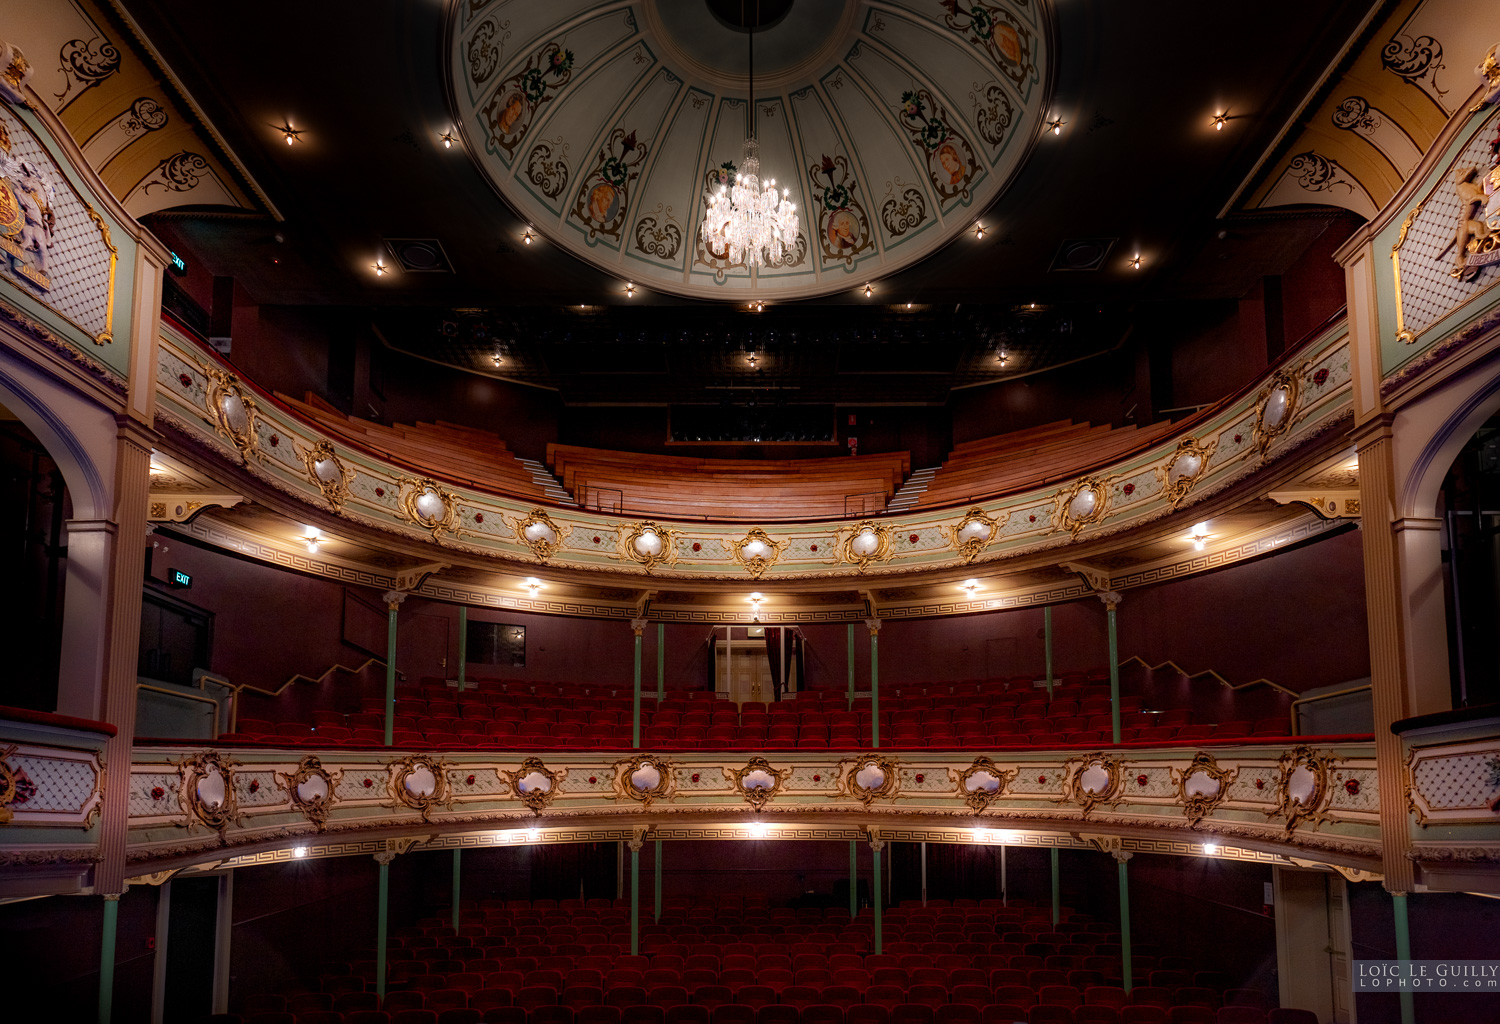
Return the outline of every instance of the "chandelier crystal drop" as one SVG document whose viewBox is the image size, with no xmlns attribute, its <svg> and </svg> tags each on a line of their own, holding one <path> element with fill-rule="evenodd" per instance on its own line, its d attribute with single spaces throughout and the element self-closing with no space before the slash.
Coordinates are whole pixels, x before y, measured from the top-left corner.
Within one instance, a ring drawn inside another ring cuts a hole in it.
<svg viewBox="0 0 1500 1024">
<path fill-rule="evenodd" d="M 703 242 L 712 250 L 726 254 L 730 262 L 749 266 L 774 265 L 782 261 L 787 251 L 795 248 L 799 235 L 795 204 L 789 201 L 789 189 L 778 193 L 773 179 L 762 187 L 759 177 L 759 144 L 752 136 L 745 141 L 741 161 L 730 183 L 705 192 L 707 210 L 702 227 Z"/>
</svg>

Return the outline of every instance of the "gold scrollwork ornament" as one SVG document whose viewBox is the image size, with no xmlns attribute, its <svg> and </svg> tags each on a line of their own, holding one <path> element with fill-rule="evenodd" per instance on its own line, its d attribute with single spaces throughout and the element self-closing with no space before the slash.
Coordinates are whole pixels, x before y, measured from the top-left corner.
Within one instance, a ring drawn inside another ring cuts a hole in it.
<svg viewBox="0 0 1500 1024">
<path fill-rule="evenodd" d="M 517 797 L 535 815 L 539 815 L 554 800 L 568 769 L 550 770 L 540 758 L 527 757 L 515 772 L 500 771 L 500 775 L 506 780 Z"/>
<path fill-rule="evenodd" d="M 207 364 L 199 364 L 208 384 L 205 393 L 205 409 L 218 434 L 231 443 L 246 465 L 252 458 L 265 459 L 265 454 L 260 448 L 257 433 L 259 415 L 257 403 L 232 374 Z"/>
<path fill-rule="evenodd" d="M 459 522 L 458 497 L 430 478 L 416 478 L 402 477 L 399 482 L 401 490 L 398 502 L 398 514 L 405 520 L 430 532 L 434 540 L 440 540 L 443 533 L 457 534 L 461 532 Z"/>
<path fill-rule="evenodd" d="M 1332 754 L 1322 754 L 1306 746 L 1299 746 L 1281 756 L 1278 763 L 1277 805 L 1265 813 L 1268 818 L 1282 818 L 1287 836 L 1303 823 L 1310 823 L 1315 831 L 1319 824 L 1332 819 L 1327 809 L 1332 793 L 1329 783 L 1331 766 L 1344 759 Z"/>
<path fill-rule="evenodd" d="M 660 565 L 675 565 L 678 555 L 678 531 L 657 524 L 651 521 L 643 521 L 632 525 L 621 525 L 617 527 L 618 549 L 621 555 L 643 566 L 648 573 Z"/>
<path fill-rule="evenodd" d="M 180 806 L 189 819 L 186 824 L 190 827 L 196 821 L 221 834 L 240 818 L 236 792 L 234 768 L 237 762 L 214 751 L 196 753 L 176 763 L 180 780 L 177 791 Z"/>
<path fill-rule="evenodd" d="M 942 527 L 950 545 L 965 564 L 970 564 L 991 543 L 999 536 L 999 532 L 1008 520 L 1010 513 L 1002 512 L 995 516 L 987 515 L 982 508 L 976 506 L 969 509 L 956 525 Z"/>
<path fill-rule="evenodd" d="M 1106 482 L 1090 477 L 1081 478 L 1068 490 L 1057 493 L 1052 525 L 1055 530 L 1068 532 L 1075 537 L 1087 526 L 1102 522 L 1108 512 L 1109 498 L 1109 488 Z"/>
<path fill-rule="evenodd" d="M 654 755 L 645 754 L 615 762 L 615 773 L 611 783 L 616 798 L 636 800 L 648 809 L 654 800 L 670 800 L 675 794 L 676 773 L 672 762 Z"/>
<path fill-rule="evenodd" d="M 1213 454 L 1217 447 L 1217 438 L 1204 445 L 1191 436 L 1181 440 L 1175 450 L 1164 465 L 1156 467 L 1156 473 L 1160 482 L 1162 495 L 1168 499 L 1173 509 L 1178 508 L 1206 472 Z"/>
<path fill-rule="evenodd" d="M 871 754 L 856 758 L 847 758 L 840 761 L 838 769 L 838 794 L 860 800 L 867 808 L 874 800 L 894 797 L 899 792 L 899 761 L 893 757 Z"/>
<path fill-rule="evenodd" d="M 323 767 L 319 758 L 313 755 L 305 755 L 294 772 L 289 775 L 281 772 L 274 773 L 277 783 L 288 792 L 291 801 L 314 825 L 319 832 L 323 831 L 331 808 L 336 801 L 335 792 L 343 774 L 342 770 L 329 771 Z"/>
<path fill-rule="evenodd" d="M 1225 769 L 1219 767 L 1213 755 L 1199 751 L 1186 769 L 1170 768 L 1170 775 L 1191 827 L 1195 828 L 1227 798 L 1229 790 L 1238 776 L 1238 768 Z"/>
<path fill-rule="evenodd" d="M 748 531 L 744 538 L 737 540 L 720 539 L 730 558 L 756 578 L 760 577 L 775 564 L 790 545 L 790 540 L 777 541 L 771 538 L 764 529 L 758 527 Z"/>
<path fill-rule="evenodd" d="M 983 813 L 992 802 L 1004 794 L 1009 784 L 1019 773 L 1019 767 L 999 767 L 988 757 L 977 757 L 968 769 L 948 769 L 957 790 L 971 809 L 977 813 Z"/>
<path fill-rule="evenodd" d="M 894 547 L 892 527 L 868 519 L 852 526 L 840 527 L 835 534 L 835 544 L 840 562 L 857 566 L 859 572 L 864 572 L 872 563 L 888 561 L 894 555 Z"/>
<path fill-rule="evenodd" d="M 15 774 L 10 767 L 5 764 L 5 759 L 12 755 L 17 749 L 14 744 L 0 751 L 0 824 L 8 822 L 12 819 L 13 813 L 10 807 L 18 793 L 18 789 Z"/>
<path fill-rule="evenodd" d="M 750 759 L 744 767 L 739 769 L 720 768 L 733 788 L 754 810 L 759 811 L 780 792 L 791 773 L 791 769 L 777 769 L 772 767 L 764 757 L 757 756 Z"/>
<path fill-rule="evenodd" d="M 1067 759 L 1064 763 L 1064 787 L 1061 801 L 1074 803 L 1081 807 L 1084 818 L 1100 805 L 1116 806 L 1125 798 L 1121 780 L 1123 759 L 1095 752 L 1087 755 Z"/>
<path fill-rule="evenodd" d="M 1306 369 L 1305 364 L 1294 368 L 1285 368 L 1278 372 L 1257 397 L 1255 419 L 1252 430 L 1256 452 L 1264 460 L 1273 443 L 1291 430 L 1298 404 L 1301 380 Z"/>
<path fill-rule="evenodd" d="M 418 811 L 424 822 L 429 821 L 433 808 L 449 805 L 452 799 L 447 777 L 447 762 L 420 753 L 409 755 L 389 763 L 388 793 L 393 802 L 392 806 L 405 806 Z"/>
<path fill-rule="evenodd" d="M 342 511 L 342 506 L 350 494 L 350 484 L 355 476 L 354 470 L 346 466 L 337 454 L 331 441 L 323 438 L 310 448 L 304 448 L 294 442 L 294 452 L 303 463 L 310 480 L 320 491 L 324 499 L 335 513 Z"/>
<path fill-rule="evenodd" d="M 561 547 L 572 531 L 572 526 L 559 527 L 542 508 L 533 508 L 526 517 L 518 519 L 510 518 L 506 519 L 518 539 L 529 548 L 538 561 L 545 563 Z"/>
</svg>

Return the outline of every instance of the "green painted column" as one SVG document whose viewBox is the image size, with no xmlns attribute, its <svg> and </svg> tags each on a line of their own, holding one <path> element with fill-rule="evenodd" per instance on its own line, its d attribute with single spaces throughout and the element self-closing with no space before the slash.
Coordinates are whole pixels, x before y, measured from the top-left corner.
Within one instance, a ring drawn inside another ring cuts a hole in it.
<svg viewBox="0 0 1500 1024">
<path fill-rule="evenodd" d="M 460 902 L 461 898 L 461 848 L 455 848 L 453 852 L 452 867 L 452 883 L 451 906 L 452 928 L 456 934 L 459 930 L 461 922 Z"/>
<path fill-rule="evenodd" d="M 638 843 L 632 842 L 630 846 L 631 861 L 630 872 L 630 920 L 631 924 L 630 937 L 631 956 L 639 955 L 639 858 L 640 848 Z"/>
<path fill-rule="evenodd" d="M 394 708 L 396 677 L 396 665 L 398 630 L 398 608 L 407 595 L 399 591 L 390 591 L 383 595 L 388 605 L 388 631 L 385 702 L 385 746 L 389 747 L 394 745 Z"/>
<path fill-rule="evenodd" d="M 665 627 L 664 622 L 659 622 L 657 633 L 656 665 L 657 671 L 657 697 L 659 702 L 665 699 L 664 681 L 665 663 L 664 631 Z"/>
<path fill-rule="evenodd" d="M 633 729 L 632 735 L 634 748 L 639 749 L 641 744 L 642 658 L 642 634 L 645 624 L 645 620 L 631 620 L 634 634 L 634 646 Z"/>
<path fill-rule="evenodd" d="M 460 693 L 466 689 L 466 651 L 468 618 L 466 606 L 460 606 L 458 616 L 458 657 L 457 688 Z"/>
<path fill-rule="evenodd" d="M 105 894 L 103 906 L 98 1001 L 98 1024 L 109 1024 L 112 1017 L 112 1002 L 114 982 L 119 894 Z"/>
<path fill-rule="evenodd" d="M 878 632 L 880 624 L 878 620 L 868 620 L 867 625 L 870 629 L 870 647 L 871 707 L 872 749 L 878 749 L 880 745 L 879 716 L 878 636 Z M 869 625 L 873 621 L 874 625 Z"/>
<path fill-rule="evenodd" d="M 1112 592 L 1107 592 L 1099 596 L 1106 605 L 1108 625 L 1108 648 L 1110 679 L 1111 703 L 1112 743 L 1118 746 L 1122 741 L 1116 610 L 1120 600 L 1120 594 Z"/>
<path fill-rule="evenodd" d="M 1052 920 L 1055 928 L 1060 922 L 1060 879 L 1059 852 L 1058 848 L 1054 847 L 1050 849 Z"/>
<path fill-rule="evenodd" d="M 855 666 L 855 624 L 851 622 L 848 626 L 848 640 L 847 663 L 848 672 L 847 693 L 847 699 L 850 711 L 854 700 L 856 671 Z"/>
<path fill-rule="evenodd" d="M 1396 959 L 1408 962 L 1411 958 L 1411 949 L 1407 898 L 1407 893 L 1392 893 L 1396 951 Z M 1401 1024 L 1415 1024 L 1414 1002 L 1414 992 L 1409 989 L 1402 989 L 1399 993 Z"/>
<path fill-rule="evenodd" d="M 877 955 L 883 954 L 882 919 L 881 864 L 881 848 L 877 845 L 872 845 L 872 894 L 874 950 Z"/>
<path fill-rule="evenodd" d="M 1130 910 L 1128 884 L 1128 871 L 1126 859 L 1119 859 L 1117 863 L 1120 909 L 1121 944 L 1122 958 L 1122 986 L 1128 994 L 1133 988 L 1132 972 L 1132 952 L 1130 922 Z"/>
<path fill-rule="evenodd" d="M 849 878 L 849 908 L 851 920 L 857 917 L 858 908 L 857 901 L 857 841 L 851 840 L 849 844 L 850 865 Z"/>
<path fill-rule="evenodd" d="M 379 861 L 376 953 L 376 995 L 383 1000 L 386 991 L 388 932 L 389 859 Z M 377 855 L 388 858 L 390 854 Z"/>
<path fill-rule="evenodd" d="M 1051 605 L 1044 607 L 1044 644 L 1046 685 L 1049 701 L 1052 697 L 1054 684 L 1053 667 L 1053 643 L 1052 620 L 1052 610 Z"/>
<path fill-rule="evenodd" d="M 663 888 L 663 840 L 655 840 L 654 874 L 654 920 L 659 923 L 662 912 Z"/>
</svg>

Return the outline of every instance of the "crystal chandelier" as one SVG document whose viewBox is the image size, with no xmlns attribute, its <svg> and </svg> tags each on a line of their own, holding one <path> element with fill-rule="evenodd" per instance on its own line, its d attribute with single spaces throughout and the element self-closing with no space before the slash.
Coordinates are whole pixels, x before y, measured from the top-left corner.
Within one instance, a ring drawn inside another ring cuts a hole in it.
<svg viewBox="0 0 1500 1024">
<path fill-rule="evenodd" d="M 789 188 L 777 193 L 773 178 L 762 187 L 760 180 L 759 144 L 755 137 L 755 104 L 752 24 L 749 34 L 749 92 L 748 137 L 744 144 L 741 161 L 734 173 L 732 182 L 705 191 L 706 213 L 702 226 L 702 239 L 710 251 L 724 254 L 732 264 L 742 263 L 747 266 L 775 265 L 783 259 L 787 250 L 796 248 L 799 234 L 795 205 L 789 201 Z"/>
</svg>

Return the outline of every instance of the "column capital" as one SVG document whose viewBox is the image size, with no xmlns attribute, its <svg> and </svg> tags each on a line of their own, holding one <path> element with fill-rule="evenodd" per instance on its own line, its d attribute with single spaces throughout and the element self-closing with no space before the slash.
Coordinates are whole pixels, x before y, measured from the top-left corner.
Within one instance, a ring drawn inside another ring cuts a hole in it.
<svg viewBox="0 0 1500 1024">
<path fill-rule="evenodd" d="M 632 618 L 630 621 L 630 626 L 635 637 L 641 637 L 645 629 L 649 624 L 649 620 L 643 616 L 639 618 Z"/>
<path fill-rule="evenodd" d="M 397 610 L 400 605 L 409 595 L 406 591 L 396 590 L 390 590 L 382 594 L 382 598 L 387 604 L 388 610 L 393 611 Z"/>
<path fill-rule="evenodd" d="M 876 827 L 866 827 L 867 837 L 867 841 L 872 851 L 879 852 L 885 848 L 887 842 L 881 836 L 879 829 Z"/>
<path fill-rule="evenodd" d="M 108 893 L 102 895 L 105 901 L 118 901 L 123 894 L 123 890 L 121 893 Z"/>
<path fill-rule="evenodd" d="M 633 852 L 639 852 L 644 846 L 647 835 L 654 830 L 654 826 L 633 828 L 632 834 L 632 838 L 626 841 L 627 847 Z"/>
<path fill-rule="evenodd" d="M 399 854 L 394 850 L 386 850 L 372 855 L 374 860 L 382 866 L 388 866 L 395 858 Z"/>
<path fill-rule="evenodd" d="M 864 624 L 870 636 L 877 637 L 884 620 L 874 617 L 864 619 Z"/>
<path fill-rule="evenodd" d="M 1120 592 L 1111 590 L 1102 590 L 1097 592 L 1095 596 L 1111 611 L 1115 610 L 1123 600 L 1123 596 Z"/>
</svg>

